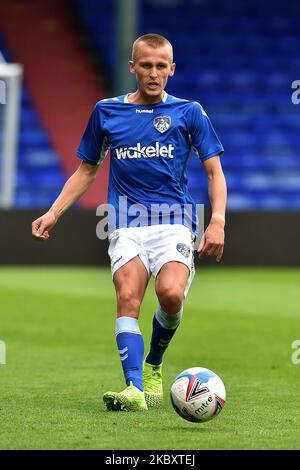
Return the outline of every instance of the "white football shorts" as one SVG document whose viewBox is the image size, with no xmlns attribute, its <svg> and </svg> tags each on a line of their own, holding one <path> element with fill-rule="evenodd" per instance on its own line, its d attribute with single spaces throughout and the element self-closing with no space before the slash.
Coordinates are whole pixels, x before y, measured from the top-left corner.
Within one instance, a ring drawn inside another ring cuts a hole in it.
<svg viewBox="0 0 300 470">
<path fill-rule="evenodd" d="M 110 234 L 109 239 L 110 243 L 108 252 L 111 262 L 112 278 L 116 271 L 136 256 L 139 256 L 147 271 L 150 278 L 151 273 L 155 278 L 164 264 L 168 262 L 175 261 L 181 262 L 188 267 L 190 274 L 184 294 L 185 299 L 195 273 L 194 262 L 194 245 L 193 241 L 194 237 L 190 230 L 183 225 L 177 224 L 163 224 L 150 226 L 123 228 L 117 229 Z"/>
</svg>

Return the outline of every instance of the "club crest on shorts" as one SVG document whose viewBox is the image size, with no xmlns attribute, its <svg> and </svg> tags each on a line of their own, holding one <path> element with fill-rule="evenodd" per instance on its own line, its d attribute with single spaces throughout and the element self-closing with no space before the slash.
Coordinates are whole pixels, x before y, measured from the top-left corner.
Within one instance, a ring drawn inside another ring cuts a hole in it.
<svg viewBox="0 0 300 470">
<path fill-rule="evenodd" d="M 178 251 L 184 256 L 188 258 L 190 254 L 190 248 L 187 244 L 179 243 L 178 243 L 176 247 L 177 251 Z"/>
<path fill-rule="evenodd" d="M 166 115 L 161 115 L 154 118 L 153 123 L 154 127 L 161 133 L 163 133 L 167 131 L 171 126 L 171 117 Z"/>
</svg>

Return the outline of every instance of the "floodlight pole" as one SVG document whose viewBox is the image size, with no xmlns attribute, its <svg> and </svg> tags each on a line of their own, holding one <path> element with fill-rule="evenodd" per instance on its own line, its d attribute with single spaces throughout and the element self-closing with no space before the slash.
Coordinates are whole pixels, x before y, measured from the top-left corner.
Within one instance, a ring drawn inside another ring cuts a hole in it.
<svg viewBox="0 0 300 470">
<path fill-rule="evenodd" d="M 135 91 L 135 79 L 134 75 L 130 74 L 128 63 L 131 57 L 132 44 L 138 35 L 138 21 L 140 0 L 116 0 L 116 45 L 115 66 L 115 70 L 114 74 L 115 78 L 115 94 L 119 95 Z"/>
</svg>

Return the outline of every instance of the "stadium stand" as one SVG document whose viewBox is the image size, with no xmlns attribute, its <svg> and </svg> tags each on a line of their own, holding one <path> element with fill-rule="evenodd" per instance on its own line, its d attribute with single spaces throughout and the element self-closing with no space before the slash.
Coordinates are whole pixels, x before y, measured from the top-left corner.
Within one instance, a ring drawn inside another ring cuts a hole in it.
<svg viewBox="0 0 300 470">
<path fill-rule="evenodd" d="M 140 33 L 157 32 L 166 36 L 175 44 L 176 77 L 168 83 L 168 92 L 174 95 L 199 100 L 211 118 L 225 148 L 223 164 L 228 184 L 228 210 L 300 210 L 300 162 L 298 151 L 300 138 L 299 121 L 300 106 L 293 105 L 291 101 L 291 82 L 298 78 L 298 53 L 300 49 L 300 38 L 298 33 L 299 3 L 274 0 L 243 2 L 236 0 L 225 2 L 218 0 L 141 0 L 140 13 Z M 57 131 L 41 126 L 40 113 L 33 105 L 25 85 L 22 96 L 21 130 L 18 181 L 16 206 L 34 206 L 47 205 L 58 191 L 65 177 L 71 170 L 63 172 L 64 164 L 59 162 L 71 157 L 56 139 Z M 112 83 L 115 71 L 114 43 L 116 35 L 114 2 L 107 0 L 75 0 L 76 14 L 93 39 L 105 65 L 105 74 L 110 76 Z M 207 202 L 206 178 L 196 158 L 190 158 L 188 172 L 191 191 L 197 202 Z M 75 148 L 78 142 L 77 135 L 69 133 L 68 139 L 74 141 L 67 149 Z M 87 114 L 86 110 L 77 128 L 83 129 Z M 9 58 L 9 53 L 0 37 L 0 48 Z M 101 89 L 98 98 L 109 92 Z M 57 144 L 51 147 L 50 139 Z"/>
<path fill-rule="evenodd" d="M 274 0 L 243 2 L 236 0 L 225 2 L 218 0 L 142 0 L 140 11 L 140 34 L 155 32 L 165 35 L 175 45 L 176 77 L 168 83 L 168 93 L 200 101 L 210 116 L 225 148 L 223 164 L 228 183 L 228 208 L 232 210 L 300 210 L 300 199 L 299 118 L 300 108 L 291 103 L 291 82 L 298 78 L 297 52 L 300 48 L 300 38 L 298 33 L 299 3 Z M 113 40 L 116 35 L 112 3 L 108 0 L 76 0 L 82 17 L 107 61 L 107 66 L 113 77 L 114 71 Z M 192 158 L 189 165 L 189 179 L 192 193 L 197 202 L 207 201 L 205 176 L 196 159 Z"/>
<path fill-rule="evenodd" d="M 42 125 L 38 114 L 31 101 L 26 84 L 23 85 L 21 99 L 20 132 L 19 140 L 18 157 L 17 189 L 15 204 L 16 207 L 46 207 L 57 195 L 65 180 L 64 174 L 61 168 L 57 153 L 53 150 L 47 133 Z M 9 51 L 5 45 L 3 36 L 0 34 L 0 49 L 6 61 L 13 62 L 13 58 Z"/>
<path fill-rule="evenodd" d="M 46 0 L 42 2 L 27 2 L 11 1 L 0 4 L 0 25 L 6 44 L 15 60 L 23 65 L 26 91 L 24 95 L 23 110 L 33 102 L 35 107 L 30 109 L 39 117 L 44 127 L 37 127 L 33 121 L 21 121 L 22 140 L 26 140 L 26 152 L 48 148 L 51 141 L 52 153 L 35 154 L 30 158 L 23 155 L 20 148 L 20 163 L 29 158 L 31 166 L 23 169 L 18 186 L 26 184 L 30 195 L 17 200 L 17 206 L 23 204 L 28 207 L 41 206 L 48 207 L 61 189 L 63 181 L 75 171 L 79 164 L 79 160 L 76 156 L 76 151 L 90 114 L 96 102 L 107 95 L 101 83 L 101 77 L 96 76 L 80 43 L 79 30 L 72 27 L 72 13 L 69 9 L 69 2 Z M 80 207 L 95 207 L 106 200 L 108 166 L 110 161 L 106 161 L 103 169 L 90 189 L 80 200 Z M 59 164 L 56 168 L 52 167 L 54 157 Z"/>
</svg>

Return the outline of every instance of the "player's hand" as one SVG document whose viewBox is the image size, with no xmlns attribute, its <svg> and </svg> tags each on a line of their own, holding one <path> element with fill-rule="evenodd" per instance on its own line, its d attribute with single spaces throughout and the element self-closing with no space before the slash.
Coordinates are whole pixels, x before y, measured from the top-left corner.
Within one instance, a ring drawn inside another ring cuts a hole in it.
<svg viewBox="0 0 300 470">
<path fill-rule="evenodd" d="M 45 241 L 49 239 L 49 232 L 55 225 L 57 221 L 57 219 L 53 213 L 49 211 L 34 221 L 32 223 L 32 234 L 34 238 L 41 241 Z"/>
<path fill-rule="evenodd" d="M 220 221 L 216 220 L 212 220 L 203 235 L 198 250 L 199 259 L 201 259 L 205 256 L 215 256 L 217 262 L 220 262 L 223 254 L 224 246 L 225 235 L 224 230 L 224 223 Z"/>
</svg>

